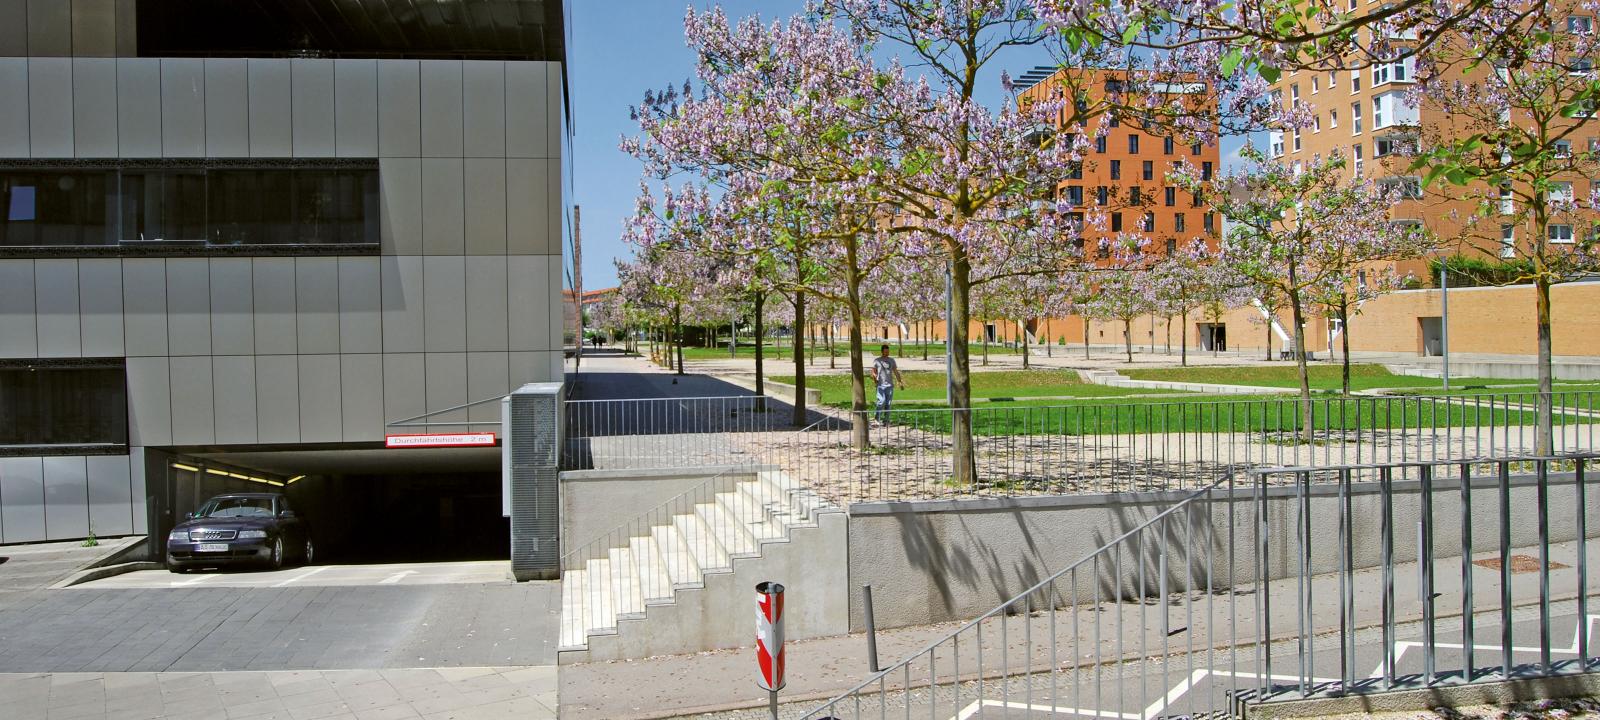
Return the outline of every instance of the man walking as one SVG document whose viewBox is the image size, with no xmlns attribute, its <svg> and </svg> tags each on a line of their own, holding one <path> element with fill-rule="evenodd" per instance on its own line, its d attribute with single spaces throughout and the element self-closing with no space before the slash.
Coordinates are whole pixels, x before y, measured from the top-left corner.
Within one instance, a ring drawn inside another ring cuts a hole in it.
<svg viewBox="0 0 1600 720">
<path fill-rule="evenodd" d="M 895 360 L 890 355 L 890 344 L 882 344 L 879 357 L 875 358 L 870 371 L 876 387 L 876 407 L 875 416 L 881 424 L 887 425 L 895 386 L 898 382 L 900 389 L 904 389 L 904 382 Z"/>
</svg>

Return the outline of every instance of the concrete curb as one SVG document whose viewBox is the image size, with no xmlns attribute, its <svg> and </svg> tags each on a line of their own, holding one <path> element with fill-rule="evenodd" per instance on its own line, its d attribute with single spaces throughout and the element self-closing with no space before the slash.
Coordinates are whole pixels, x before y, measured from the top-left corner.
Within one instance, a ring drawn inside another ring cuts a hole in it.
<svg viewBox="0 0 1600 720">
<path fill-rule="evenodd" d="M 766 396 L 792 403 L 795 396 L 795 387 L 791 384 L 776 382 L 770 379 L 764 379 L 763 383 Z M 740 387 L 754 392 L 755 386 L 753 379 L 738 375 L 719 373 L 713 373 L 708 376 Z M 808 409 L 815 408 L 821 404 L 821 389 L 807 388 L 805 392 Z"/>
<path fill-rule="evenodd" d="M 158 562 L 146 561 L 135 561 L 117 564 L 87 568 L 76 572 L 64 579 L 52 585 L 47 589 L 60 589 L 119 575 L 138 571 L 163 569 L 164 565 Z"/>
</svg>

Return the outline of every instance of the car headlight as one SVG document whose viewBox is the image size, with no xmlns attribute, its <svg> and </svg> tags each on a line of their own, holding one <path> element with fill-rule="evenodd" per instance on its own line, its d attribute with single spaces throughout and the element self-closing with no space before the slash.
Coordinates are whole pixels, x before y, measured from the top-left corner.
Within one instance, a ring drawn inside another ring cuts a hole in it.
<svg viewBox="0 0 1600 720">
<path fill-rule="evenodd" d="M 181 529 L 175 529 L 169 533 L 168 541 L 189 542 L 189 535 L 187 530 Z"/>
<path fill-rule="evenodd" d="M 238 537 L 241 539 L 264 539 L 268 534 L 262 530 L 247 530 L 239 532 Z"/>
</svg>

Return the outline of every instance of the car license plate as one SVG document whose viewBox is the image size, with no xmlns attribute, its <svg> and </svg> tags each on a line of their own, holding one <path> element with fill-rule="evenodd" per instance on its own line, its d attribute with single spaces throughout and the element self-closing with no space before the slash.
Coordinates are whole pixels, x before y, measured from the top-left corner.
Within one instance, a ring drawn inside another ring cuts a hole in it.
<svg viewBox="0 0 1600 720">
<path fill-rule="evenodd" d="M 224 552 L 228 551 L 229 547 L 226 543 L 202 543 L 197 546 L 197 552 Z"/>
</svg>

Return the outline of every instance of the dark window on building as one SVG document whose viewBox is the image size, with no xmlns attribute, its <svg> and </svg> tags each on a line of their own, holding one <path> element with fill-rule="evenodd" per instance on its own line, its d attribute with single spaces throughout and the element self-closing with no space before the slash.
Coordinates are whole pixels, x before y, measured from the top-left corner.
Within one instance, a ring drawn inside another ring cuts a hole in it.
<svg viewBox="0 0 1600 720">
<path fill-rule="evenodd" d="M 216 166 L 148 167 L 137 164 L 128 167 L 76 170 L 20 168 L 0 169 L 0 247 L 69 246 L 154 247 L 166 244 L 186 246 L 349 245 L 376 245 L 379 241 L 378 175 L 376 167 L 332 167 L 304 168 Z"/>
<path fill-rule="evenodd" d="M 99 445 L 125 446 L 127 442 L 127 395 L 124 365 L 120 360 L 10 361 L 0 365 L 0 446 Z"/>
<path fill-rule="evenodd" d="M 1195 143 L 1190 147 L 1191 154 L 1198 155 L 1202 152 L 1202 143 Z"/>
<path fill-rule="evenodd" d="M 1136 185 L 1129 188 L 1129 201 L 1131 205 L 1137 206 L 1143 203 L 1142 187 Z"/>
<path fill-rule="evenodd" d="M 1110 175 L 1111 179 L 1116 180 L 1121 179 L 1121 160 L 1110 160 Z"/>
<path fill-rule="evenodd" d="M 1142 178 L 1147 181 L 1153 180 L 1153 171 L 1154 165 L 1153 161 L 1143 161 L 1142 166 Z"/>
<path fill-rule="evenodd" d="M 1202 163 L 1202 181 L 1208 181 L 1212 180 L 1213 172 L 1213 162 L 1207 161 Z"/>
<path fill-rule="evenodd" d="M 1097 204 L 1101 206 L 1107 205 L 1109 200 L 1109 192 L 1107 186 L 1098 186 L 1096 189 L 1096 196 Z"/>
<path fill-rule="evenodd" d="M 1139 135 L 1130 134 L 1128 137 L 1128 150 L 1130 154 L 1137 154 L 1139 151 Z"/>
<path fill-rule="evenodd" d="M 1145 212 L 1142 223 L 1144 232 L 1155 232 L 1155 217 L 1153 212 Z"/>
<path fill-rule="evenodd" d="M 1164 206 L 1171 207 L 1175 206 L 1176 196 L 1176 187 L 1169 186 L 1164 188 Z"/>
<path fill-rule="evenodd" d="M 1215 227 L 1214 214 L 1209 212 L 1204 214 L 1203 219 L 1203 224 L 1205 232 L 1210 233 L 1215 233 Z"/>
<path fill-rule="evenodd" d="M 1083 205 L 1083 187 L 1074 185 L 1066 188 L 1065 198 L 1068 203 L 1075 207 Z"/>
<path fill-rule="evenodd" d="M 1103 153 L 1107 152 L 1107 142 L 1105 136 L 1095 138 L 1095 149 L 1097 153 Z"/>
<path fill-rule="evenodd" d="M 1170 137 L 1165 137 L 1163 140 L 1163 154 L 1170 155 L 1174 154 L 1175 148 L 1175 141 Z"/>
<path fill-rule="evenodd" d="M 1074 162 L 1069 166 L 1068 179 L 1076 179 L 1074 180 L 1082 179 L 1082 162 Z"/>
<path fill-rule="evenodd" d="M 1203 193 L 1199 192 L 1191 192 L 1191 207 L 1201 207 L 1203 202 Z"/>
<path fill-rule="evenodd" d="M 1113 112 L 1109 114 L 1109 124 L 1111 128 L 1116 128 L 1120 127 L 1121 123 L 1119 114 Z"/>
<path fill-rule="evenodd" d="M 1185 214 L 1181 213 L 1176 213 L 1174 216 L 1174 228 L 1175 232 L 1184 232 L 1186 229 L 1186 221 Z"/>
<path fill-rule="evenodd" d="M 1111 218 L 1111 229 L 1114 233 L 1123 230 L 1122 213 L 1112 213 Z"/>
<path fill-rule="evenodd" d="M 0 170 L 0 246 L 58 246 L 103 245 L 111 243 L 108 230 L 115 222 L 108 212 L 107 184 L 108 174 L 102 171 L 48 170 Z"/>
<path fill-rule="evenodd" d="M 1175 253 L 1177 249 L 1177 243 L 1176 239 L 1168 238 L 1165 244 L 1167 254 L 1170 255 Z"/>
</svg>

